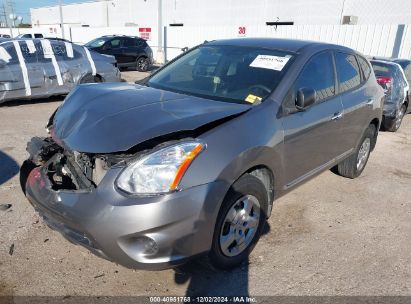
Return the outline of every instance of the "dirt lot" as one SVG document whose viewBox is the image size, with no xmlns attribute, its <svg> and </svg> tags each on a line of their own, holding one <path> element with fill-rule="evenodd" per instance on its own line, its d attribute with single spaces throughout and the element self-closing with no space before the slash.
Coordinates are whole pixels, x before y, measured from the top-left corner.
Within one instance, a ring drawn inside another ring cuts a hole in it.
<svg viewBox="0 0 411 304">
<path fill-rule="evenodd" d="M 355 180 L 344 179 L 328 171 L 276 202 L 269 223 L 270 232 L 263 236 L 250 258 L 250 263 L 232 272 L 214 272 L 205 267 L 202 261 L 192 263 L 180 269 L 157 272 L 133 271 L 96 257 L 81 247 L 70 244 L 57 233 L 46 227 L 38 217 L 21 192 L 18 179 L 18 168 L 26 156 L 25 148 L 27 140 L 36 135 L 45 136 L 45 121 L 59 104 L 61 99 L 27 102 L 13 102 L 0 107 L 0 204 L 13 204 L 7 211 L 0 211 L 0 295 L 179 295 L 196 293 L 202 295 L 230 294 L 271 295 L 411 295 L 411 114 L 406 117 L 399 133 L 380 133 L 377 146 L 362 176 Z M 139 73 L 128 72 L 123 75 L 130 81 L 143 76 Z"/>
</svg>

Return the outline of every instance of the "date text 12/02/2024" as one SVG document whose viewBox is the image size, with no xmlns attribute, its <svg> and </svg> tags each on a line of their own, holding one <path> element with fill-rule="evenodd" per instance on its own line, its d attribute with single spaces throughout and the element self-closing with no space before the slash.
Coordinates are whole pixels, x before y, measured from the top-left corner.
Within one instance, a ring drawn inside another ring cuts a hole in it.
<svg viewBox="0 0 411 304">
<path fill-rule="evenodd" d="M 150 303 L 255 303 L 257 302 L 255 298 L 246 296 L 240 296 L 226 297 L 222 296 L 218 297 L 212 297 L 204 296 L 206 297 L 198 296 L 194 297 L 184 296 L 179 297 L 177 296 L 168 296 L 164 297 L 150 297 L 149 299 Z"/>
</svg>

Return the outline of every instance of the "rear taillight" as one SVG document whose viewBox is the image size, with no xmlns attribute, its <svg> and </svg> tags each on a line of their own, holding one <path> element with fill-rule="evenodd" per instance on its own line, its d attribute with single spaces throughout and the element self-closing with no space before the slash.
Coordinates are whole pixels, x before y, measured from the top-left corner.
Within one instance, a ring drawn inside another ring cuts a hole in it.
<svg viewBox="0 0 411 304">
<path fill-rule="evenodd" d="M 391 84 L 392 82 L 392 77 L 377 77 L 377 82 L 380 84 Z"/>
<path fill-rule="evenodd" d="M 386 77 L 378 76 L 380 77 L 376 77 L 377 83 L 383 88 L 384 92 L 386 95 L 390 94 L 391 90 L 392 83 L 393 79 L 392 77 Z"/>
</svg>

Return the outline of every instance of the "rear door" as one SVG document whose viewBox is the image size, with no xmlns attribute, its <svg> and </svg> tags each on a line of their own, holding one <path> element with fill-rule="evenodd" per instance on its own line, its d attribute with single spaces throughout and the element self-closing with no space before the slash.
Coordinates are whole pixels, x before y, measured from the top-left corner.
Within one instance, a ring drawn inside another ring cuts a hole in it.
<svg viewBox="0 0 411 304">
<path fill-rule="evenodd" d="M 336 94 L 336 85 L 334 63 L 331 51 L 324 51 L 311 57 L 304 67 L 287 96 L 283 104 L 284 108 L 288 109 L 287 114 L 282 119 L 284 131 L 284 159 L 285 171 L 287 182 L 286 189 L 298 183 L 312 175 L 322 170 L 331 164 L 335 158 L 345 152 L 341 144 L 339 139 L 341 131 L 343 110 L 340 99 Z M 304 111 L 298 111 L 295 107 L 296 92 L 301 88 L 313 88 L 316 92 L 316 103 Z"/>
<path fill-rule="evenodd" d="M 123 38 L 119 37 L 116 37 L 106 42 L 101 48 L 101 53 L 111 55 L 115 57 L 118 63 L 118 64 L 122 64 L 126 63 L 125 59 L 123 55 L 122 44 Z"/>
<path fill-rule="evenodd" d="M 135 64 L 137 59 L 138 54 L 137 39 L 130 37 L 128 37 L 123 39 L 123 44 L 122 49 L 124 61 L 124 63 L 133 64 Z"/>
<path fill-rule="evenodd" d="M 41 91 L 44 85 L 44 77 L 42 67 L 39 65 L 37 57 L 37 52 L 31 40 L 25 41 L 12 41 L 2 44 L 2 47 L 9 59 L 5 61 L 1 68 L 0 78 L 1 90 L 6 92 L 5 93 L 6 98 L 15 98 L 27 96 L 38 95 Z"/>
<path fill-rule="evenodd" d="M 44 76 L 44 72 L 42 67 L 38 60 L 37 51 L 33 40 L 25 40 L 24 42 L 20 40 L 20 46 L 23 57 L 26 64 L 28 75 L 32 93 L 32 96 L 41 95 L 44 88 L 45 81 Z"/>
<path fill-rule="evenodd" d="M 344 146 L 346 150 L 355 148 L 365 129 L 371 121 L 368 121 L 372 115 L 374 102 L 374 98 L 375 90 L 369 90 L 370 86 L 365 85 L 369 78 L 371 70 L 367 60 L 360 56 L 342 52 L 334 52 L 338 80 L 337 85 L 338 90 L 344 110 L 344 114 L 342 130 L 340 137 L 340 144 Z M 361 65 L 363 73 L 361 72 L 360 65 Z"/>
</svg>

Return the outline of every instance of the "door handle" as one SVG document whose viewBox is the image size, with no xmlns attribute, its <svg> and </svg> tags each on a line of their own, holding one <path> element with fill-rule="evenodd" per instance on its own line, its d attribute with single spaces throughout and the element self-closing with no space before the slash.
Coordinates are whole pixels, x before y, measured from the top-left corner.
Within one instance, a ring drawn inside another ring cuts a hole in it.
<svg viewBox="0 0 411 304">
<path fill-rule="evenodd" d="M 336 112 L 338 113 L 334 113 L 334 114 L 331 119 L 331 120 L 336 121 L 342 118 L 343 116 L 344 115 L 340 112 Z"/>
</svg>

